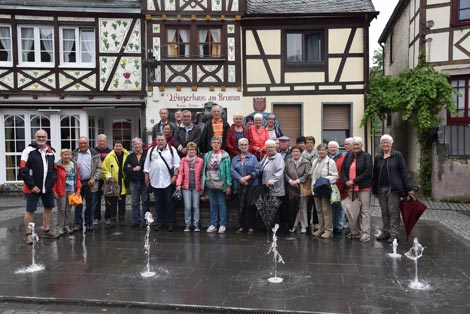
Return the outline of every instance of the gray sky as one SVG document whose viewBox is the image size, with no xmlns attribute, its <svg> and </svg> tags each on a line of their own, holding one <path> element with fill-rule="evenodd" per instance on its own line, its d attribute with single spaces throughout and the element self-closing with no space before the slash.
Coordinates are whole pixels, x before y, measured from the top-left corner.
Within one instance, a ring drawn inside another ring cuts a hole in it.
<svg viewBox="0 0 470 314">
<path fill-rule="evenodd" d="M 369 31 L 369 44 L 370 52 L 369 50 L 370 60 L 370 66 L 372 66 L 372 58 L 374 50 L 380 49 L 378 42 L 377 42 L 385 26 L 395 7 L 399 0 L 372 0 L 375 10 L 380 12 L 376 19 L 374 19 L 371 23 Z"/>
</svg>

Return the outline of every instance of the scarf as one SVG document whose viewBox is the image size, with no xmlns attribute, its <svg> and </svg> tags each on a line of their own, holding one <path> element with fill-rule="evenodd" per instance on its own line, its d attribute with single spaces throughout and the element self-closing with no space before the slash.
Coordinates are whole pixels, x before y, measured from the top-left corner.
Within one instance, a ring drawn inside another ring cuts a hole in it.
<svg viewBox="0 0 470 314">
<path fill-rule="evenodd" d="M 195 167 L 196 155 L 191 157 L 189 156 L 186 157 L 186 158 L 188 162 L 189 168 L 191 169 L 195 169 Z"/>
<path fill-rule="evenodd" d="M 342 154 L 338 151 L 336 154 L 332 155 L 333 154 L 328 154 L 328 157 L 334 160 L 336 158 Z"/>
</svg>

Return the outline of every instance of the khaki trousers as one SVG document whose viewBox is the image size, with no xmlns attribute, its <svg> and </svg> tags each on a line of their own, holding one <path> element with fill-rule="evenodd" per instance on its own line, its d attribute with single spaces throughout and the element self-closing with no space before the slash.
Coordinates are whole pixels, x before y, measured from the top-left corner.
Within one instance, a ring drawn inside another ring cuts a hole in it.
<svg viewBox="0 0 470 314">
<path fill-rule="evenodd" d="M 333 230 L 332 215 L 332 211 L 330 199 L 327 199 L 314 197 L 315 206 L 317 211 L 318 218 L 319 224 L 319 228 L 322 232 L 324 231 L 328 231 L 332 232 Z"/>
</svg>

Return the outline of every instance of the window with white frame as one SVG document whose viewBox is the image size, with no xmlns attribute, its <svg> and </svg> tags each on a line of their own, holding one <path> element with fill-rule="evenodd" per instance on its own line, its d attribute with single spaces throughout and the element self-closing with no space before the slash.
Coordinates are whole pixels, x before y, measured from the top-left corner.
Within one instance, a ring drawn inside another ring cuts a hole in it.
<svg viewBox="0 0 470 314">
<path fill-rule="evenodd" d="M 48 26 L 19 26 L 19 60 L 19 64 L 23 66 L 54 66 L 54 37 L 53 28 Z"/>
<path fill-rule="evenodd" d="M 7 66 L 12 64 L 12 53 L 11 32 L 11 28 L 8 26 L 4 26 L 0 25 L 0 65 L 7 65 Z"/>
<path fill-rule="evenodd" d="M 5 139 L 4 143 L 5 147 L 5 159 L 6 181 L 16 181 L 20 179 L 18 177 L 20 161 L 22 152 L 26 147 L 25 126 L 25 119 L 24 115 L 5 115 L 4 117 Z"/>
<path fill-rule="evenodd" d="M 60 28 L 60 44 L 61 58 L 60 63 L 63 65 L 72 66 L 95 67 L 95 31 L 91 28 L 67 27 Z"/>
<path fill-rule="evenodd" d="M 68 148 L 72 150 L 78 148 L 77 146 L 78 140 L 80 136 L 80 120 L 79 116 L 69 115 L 62 115 L 60 119 L 61 119 L 60 123 L 61 133 L 61 149 Z"/>
<path fill-rule="evenodd" d="M 306 63 L 318 63 L 323 61 L 323 32 L 319 31 L 290 31 L 286 33 L 286 62 L 289 63 L 305 64 Z"/>
</svg>

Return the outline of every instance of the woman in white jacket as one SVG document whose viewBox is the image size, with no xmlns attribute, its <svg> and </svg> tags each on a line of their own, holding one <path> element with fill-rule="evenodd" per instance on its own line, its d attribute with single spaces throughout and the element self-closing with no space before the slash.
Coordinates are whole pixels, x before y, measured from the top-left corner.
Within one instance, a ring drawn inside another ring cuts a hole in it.
<svg viewBox="0 0 470 314">
<path fill-rule="evenodd" d="M 338 174 L 335 161 L 328 157 L 328 147 L 324 144 L 317 145 L 318 158 L 313 161 L 311 169 L 312 189 L 313 192 L 315 184 L 320 177 L 328 179 L 331 184 L 335 184 L 338 178 Z M 321 238 L 331 238 L 333 230 L 331 201 L 330 198 L 322 197 L 313 193 L 315 205 L 317 211 L 320 228 L 314 232 L 312 227 L 312 235 L 317 237 L 321 236 Z"/>
</svg>

